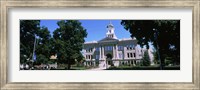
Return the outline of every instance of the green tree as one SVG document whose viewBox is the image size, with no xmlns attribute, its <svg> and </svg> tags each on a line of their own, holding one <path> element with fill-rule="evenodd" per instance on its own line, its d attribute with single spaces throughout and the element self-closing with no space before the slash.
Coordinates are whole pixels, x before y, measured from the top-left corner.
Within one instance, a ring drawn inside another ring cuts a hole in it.
<svg viewBox="0 0 200 90">
<path fill-rule="evenodd" d="M 38 63 L 42 63 L 47 64 L 48 61 L 51 55 L 51 48 L 52 46 L 50 41 L 51 37 L 50 33 L 47 27 L 42 27 L 38 30 L 37 34 L 38 38 L 37 39 L 37 43 L 35 48 L 36 48 L 35 50 L 37 58 L 36 61 Z"/>
<path fill-rule="evenodd" d="M 50 41 L 51 37 L 49 30 L 45 27 L 40 27 L 40 21 L 38 20 L 20 20 L 20 63 L 27 63 L 27 59 L 30 60 L 32 60 L 34 44 L 35 40 L 36 37 L 36 42 L 37 42 L 35 46 L 36 60 L 35 64 L 36 63 L 39 64 L 43 63 L 47 63 L 47 62 L 49 59 L 50 55 L 51 45 Z"/>
<path fill-rule="evenodd" d="M 76 20 L 62 20 L 58 22 L 57 23 L 59 27 L 53 32 L 53 36 L 54 40 L 51 40 L 55 43 L 54 44 L 52 52 L 57 54 L 58 62 L 60 63 L 64 63 L 68 64 L 67 70 L 68 69 L 70 69 L 71 65 L 74 64 L 76 59 L 82 59 L 82 55 L 80 51 L 82 50 L 82 46 L 85 41 L 84 39 L 87 35 L 86 29 L 84 29 L 80 22 Z"/>
<path fill-rule="evenodd" d="M 35 38 L 35 34 L 36 36 L 37 32 L 40 28 L 40 21 L 38 20 L 20 20 L 20 63 L 26 63 L 28 59 L 29 60 L 31 60 L 32 59 L 33 49 Z"/>
<path fill-rule="evenodd" d="M 150 60 L 149 55 L 147 50 L 146 52 L 145 50 L 144 55 L 142 59 L 142 66 L 149 66 L 150 64 Z"/>
<path fill-rule="evenodd" d="M 45 56 L 46 55 L 41 54 L 37 54 L 37 61 L 35 63 L 39 65 L 43 63 L 43 64 L 47 64 L 49 60 L 50 59 Z"/>
<path fill-rule="evenodd" d="M 159 64 L 158 55 L 158 54 L 156 50 L 154 50 L 153 53 L 153 61 L 155 64 Z"/>
<path fill-rule="evenodd" d="M 149 46 L 148 43 L 151 42 L 152 42 L 154 47 L 158 50 L 160 56 L 161 62 L 161 70 L 164 66 L 164 61 L 167 56 L 174 57 L 175 58 L 174 63 L 179 64 L 180 64 L 180 20 L 122 20 L 121 24 L 123 25 L 125 29 L 131 33 L 131 37 L 134 38 L 134 37 L 138 40 L 138 44 L 139 44 L 142 46 L 146 45 L 148 50 Z M 171 53 L 175 54 L 172 56 Z"/>
</svg>

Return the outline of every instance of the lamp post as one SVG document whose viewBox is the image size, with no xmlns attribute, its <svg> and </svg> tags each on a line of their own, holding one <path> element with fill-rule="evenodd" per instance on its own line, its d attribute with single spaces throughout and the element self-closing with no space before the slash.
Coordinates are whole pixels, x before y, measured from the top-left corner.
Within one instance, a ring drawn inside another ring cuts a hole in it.
<svg viewBox="0 0 200 90">
<path fill-rule="evenodd" d="M 158 59 L 160 62 L 160 70 L 163 70 L 162 62 L 161 62 L 159 50 L 158 39 L 158 33 L 157 29 L 153 29 L 154 33 L 154 38 L 156 42 L 156 47 L 157 51 Z"/>
</svg>

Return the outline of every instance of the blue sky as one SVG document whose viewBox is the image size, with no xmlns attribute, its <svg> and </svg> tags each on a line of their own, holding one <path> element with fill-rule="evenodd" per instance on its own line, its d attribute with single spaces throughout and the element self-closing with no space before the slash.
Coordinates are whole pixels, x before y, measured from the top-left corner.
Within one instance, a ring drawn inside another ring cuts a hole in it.
<svg viewBox="0 0 200 90">
<path fill-rule="evenodd" d="M 91 41 L 97 41 L 103 39 L 106 35 L 107 30 L 106 27 L 110 22 L 111 21 L 111 22 L 114 26 L 115 30 L 115 33 L 118 39 L 126 38 L 130 38 L 130 33 L 124 29 L 124 28 L 121 24 L 121 20 L 81 20 L 79 21 L 81 22 L 83 27 L 87 30 L 88 36 L 87 34 L 87 38 L 85 38 L 85 40 L 86 42 Z M 48 28 L 51 33 L 52 34 L 55 29 L 58 28 L 57 21 L 59 20 L 41 20 L 40 25 L 40 26 L 44 26 Z"/>
</svg>

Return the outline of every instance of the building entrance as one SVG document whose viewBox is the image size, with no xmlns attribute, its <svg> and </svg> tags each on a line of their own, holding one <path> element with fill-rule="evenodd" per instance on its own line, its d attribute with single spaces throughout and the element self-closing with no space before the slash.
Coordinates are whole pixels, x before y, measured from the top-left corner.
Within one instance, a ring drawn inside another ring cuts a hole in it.
<svg viewBox="0 0 200 90">
<path fill-rule="evenodd" d="M 112 54 L 108 53 L 107 55 L 106 53 L 106 60 L 108 65 L 112 65 L 113 64 L 112 59 Z"/>
</svg>

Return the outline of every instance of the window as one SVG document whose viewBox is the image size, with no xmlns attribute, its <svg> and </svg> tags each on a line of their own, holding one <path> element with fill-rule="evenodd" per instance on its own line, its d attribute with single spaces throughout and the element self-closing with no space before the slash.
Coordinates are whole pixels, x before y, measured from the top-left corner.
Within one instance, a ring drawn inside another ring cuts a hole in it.
<svg viewBox="0 0 200 90">
<path fill-rule="evenodd" d="M 94 51 L 93 50 L 93 48 L 90 48 L 90 52 Z"/>
<path fill-rule="evenodd" d="M 127 57 L 129 58 L 129 53 L 127 53 Z"/>
<path fill-rule="evenodd" d="M 133 57 L 133 53 L 130 53 L 130 57 Z"/>
<path fill-rule="evenodd" d="M 96 55 L 96 59 L 99 59 L 99 55 Z"/>
<path fill-rule="evenodd" d="M 90 48 L 86 49 L 86 52 L 92 52 L 93 50 L 93 48 Z"/>
<path fill-rule="evenodd" d="M 127 50 L 133 50 L 134 49 L 134 45 L 127 45 L 126 48 L 127 46 Z"/>
<path fill-rule="evenodd" d="M 118 46 L 118 50 L 123 50 L 123 46 Z"/>
<path fill-rule="evenodd" d="M 134 57 L 136 57 L 136 54 L 134 52 Z"/>
<path fill-rule="evenodd" d="M 88 55 L 86 55 L 86 59 L 89 59 Z"/>
<path fill-rule="evenodd" d="M 110 49 L 111 51 L 110 46 L 107 46 L 105 47 L 106 51 L 110 51 Z"/>
<path fill-rule="evenodd" d="M 99 51 L 99 48 L 96 48 L 96 51 Z"/>
<path fill-rule="evenodd" d="M 92 54 L 90 59 L 93 59 L 93 55 Z"/>
</svg>

